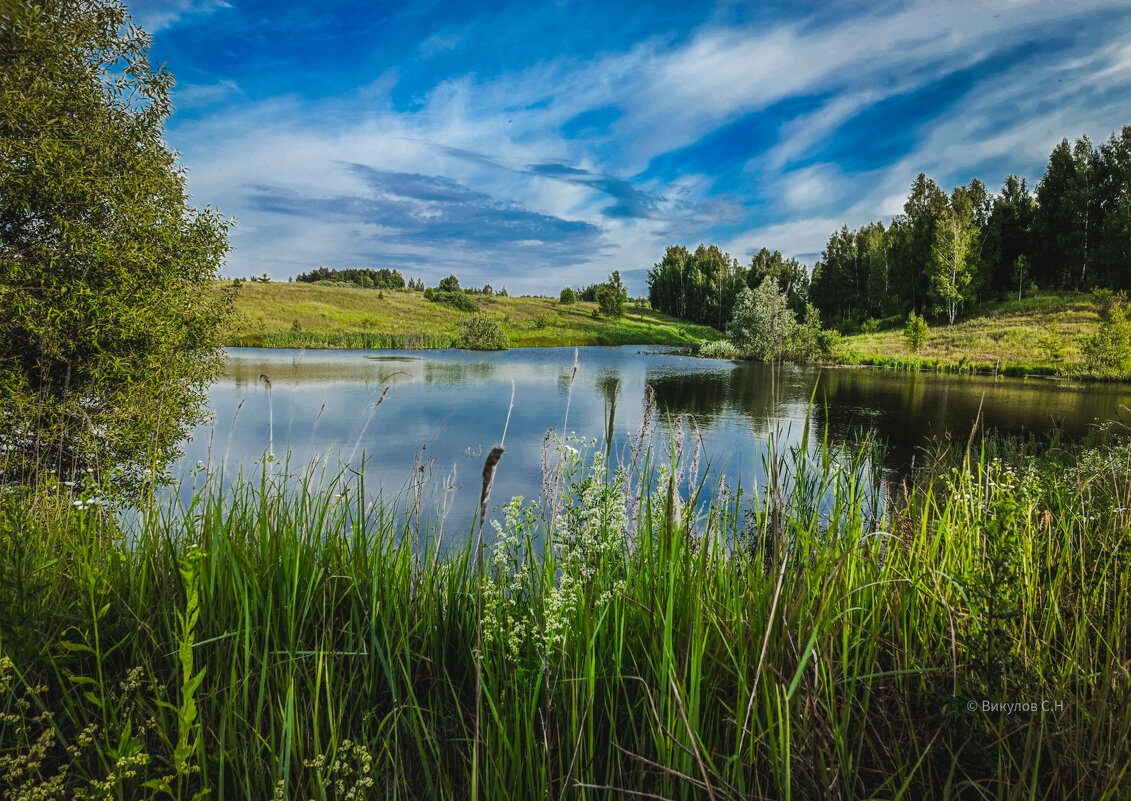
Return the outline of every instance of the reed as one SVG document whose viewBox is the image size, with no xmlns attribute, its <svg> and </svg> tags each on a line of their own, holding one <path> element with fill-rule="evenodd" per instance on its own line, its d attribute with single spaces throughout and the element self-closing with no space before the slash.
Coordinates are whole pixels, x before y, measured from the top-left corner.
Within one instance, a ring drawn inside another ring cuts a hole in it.
<svg viewBox="0 0 1131 801">
<path fill-rule="evenodd" d="M 777 486 L 714 487 L 709 500 L 683 449 L 618 457 L 594 441 L 561 440 L 561 483 L 556 505 L 511 501 L 495 508 L 483 570 L 476 570 L 476 528 L 447 533 L 434 521 L 417 536 L 410 511 L 367 495 L 360 474 L 325 483 L 286 481 L 267 463 L 258 477 L 210 480 L 190 502 L 150 506 L 127 528 L 104 509 L 40 495 L 34 504 L 9 494 L 0 507 L 0 782 L 8 797 L 193 799 L 466 798 L 474 787 L 485 798 L 1127 798 L 1131 770 L 1131 447 L 1115 427 L 1080 445 L 978 437 L 925 455 L 918 470 L 898 485 L 877 482 L 870 437 L 843 448 L 820 442 L 764 457 Z"/>
</svg>

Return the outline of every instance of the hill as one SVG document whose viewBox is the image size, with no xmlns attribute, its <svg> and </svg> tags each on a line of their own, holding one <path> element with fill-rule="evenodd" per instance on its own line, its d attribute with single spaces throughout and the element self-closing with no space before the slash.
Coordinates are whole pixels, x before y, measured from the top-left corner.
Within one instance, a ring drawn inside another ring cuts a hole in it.
<svg viewBox="0 0 1131 801">
<path fill-rule="evenodd" d="M 444 348 L 456 344 L 459 322 L 468 315 L 449 306 L 426 300 L 421 292 L 405 290 L 378 290 L 299 283 L 272 283 L 243 282 L 236 293 L 237 322 L 225 339 L 228 346 L 339 348 Z M 482 311 L 498 319 L 514 347 L 644 344 L 691 344 L 722 339 L 720 331 L 646 309 L 630 306 L 625 317 L 617 321 L 593 317 L 598 304 L 582 302 L 564 306 L 549 298 L 468 295 Z M 229 282 L 217 282 L 215 289 L 219 292 Z"/>
<path fill-rule="evenodd" d="M 1097 331 L 1099 320 L 1091 294 L 1076 293 L 1046 293 L 1027 298 L 986 304 L 975 308 L 952 326 L 933 321 L 926 345 L 918 354 L 911 354 L 903 338 L 903 320 L 885 320 L 877 331 L 845 337 L 843 359 L 848 363 L 920 366 L 999 371 L 1011 373 L 1083 373 L 1085 364 L 1082 346 L 1084 337 Z M 1049 344 L 1059 343 L 1062 358 L 1058 361 Z"/>
</svg>

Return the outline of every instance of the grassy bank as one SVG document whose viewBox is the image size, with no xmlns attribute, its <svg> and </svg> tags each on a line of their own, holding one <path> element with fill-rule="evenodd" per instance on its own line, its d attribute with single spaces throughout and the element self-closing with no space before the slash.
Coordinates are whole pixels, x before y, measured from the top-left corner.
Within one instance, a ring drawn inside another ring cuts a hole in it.
<svg viewBox="0 0 1131 801">
<path fill-rule="evenodd" d="M 911 354 L 903 338 L 903 320 L 888 320 L 884 329 L 845 337 L 843 360 L 849 363 L 901 368 L 998 372 L 1016 375 L 1034 374 L 1083 373 L 1085 362 L 1082 349 L 1083 338 L 1096 332 L 1099 322 L 1091 294 L 1049 294 L 989 304 L 972 309 L 953 325 L 931 321 L 931 330 L 925 345 L 917 354 Z M 1052 337 L 1062 347 L 1061 360 L 1054 359 L 1044 342 Z M 1049 327 L 1054 325 L 1056 331 L 1050 335 Z"/>
<path fill-rule="evenodd" d="M 1131 449 L 1119 440 L 1079 445 L 974 440 L 973 448 L 933 454 L 885 506 L 868 487 L 868 449 L 765 457 L 782 482 L 739 497 L 722 492 L 708 513 L 691 515 L 698 480 L 686 457 L 626 460 L 625 471 L 610 471 L 590 442 L 561 442 L 547 468 L 547 496 L 534 505 L 512 502 L 494 513 L 496 536 L 479 572 L 473 533 L 458 520 L 456 552 L 435 559 L 436 527 L 338 486 L 317 490 L 264 477 L 221 492 L 216 481 L 187 508 L 148 513 L 128 538 L 96 508 L 79 509 L 66 499 L 6 499 L 0 518 L 0 783 L 9 797 L 192 798 L 206 790 L 215 799 L 506 798 L 1125 798 L 1131 783 L 1131 517 Z"/>
<path fill-rule="evenodd" d="M 228 337 L 228 345 L 266 347 L 388 348 L 450 348 L 458 342 L 458 323 L 468 315 L 444 304 L 428 302 L 420 292 L 330 287 L 299 283 L 262 283 L 243 282 L 236 295 L 237 324 Z M 594 319 L 597 304 L 581 302 L 565 306 L 552 299 L 470 295 L 481 309 L 500 321 L 512 347 L 639 344 L 690 344 L 722 338 L 718 330 L 629 305 L 626 316 L 620 320 Z"/>
</svg>

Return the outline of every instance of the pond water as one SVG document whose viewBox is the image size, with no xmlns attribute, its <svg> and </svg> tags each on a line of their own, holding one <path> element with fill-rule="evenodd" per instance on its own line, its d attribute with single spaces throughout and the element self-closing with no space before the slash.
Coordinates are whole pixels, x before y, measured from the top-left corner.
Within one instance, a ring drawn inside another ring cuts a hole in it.
<svg viewBox="0 0 1131 801">
<path fill-rule="evenodd" d="M 295 475 L 314 462 L 316 474 L 336 474 L 342 466 L 364 467 L 367 487 L 403 504 L 411 497 L 414 478 L 424 466 L 429 503 L 445 498 L 449 517 L 462 531 L 475 514 L 485 454 L 507 434 L 492 496 L 493 505 L 515 496 L 536 499 L 542 488 L 543 441 L 550 428 L 604 441 L 611 416 L 614 450 L 623 453 L 641 425 L 649 386 L 654 393 L 658 420 L 655 447 L 665 447 L 670 420 L 683 416 L 689 430 L 692 417 L 701 435 L 710 482 L 724 475 L 731 486 L 765 480 L 761 468 L 770 432 L 778 432 L 783 447 L 798 442 L 811 409 L 812 438 L 851 443 L 862 428 L 874 428 L 887 445 L 883 468 L 898 476 L 931 437 L 967 436 L 980 412 L 986 426 L 1008 432 L 1041 432 L 1057 427 L 1076 437 L 1100 420 L 1131 419 L 1131 386 L 1110 384 L 1082 384 L 1038 378 L 1020 379 L 785 365 L 774 370 L 764 363 L 707 360 L 646 346 L 576 348 L 578 369 L 574 377 L 575 348 L 531 348 L 489 353 L 457 351 L 350 351 L 230 349 L 225 375 L 208 393 L 213 421 L 194 430 L 181 468 L 189 474 L 198 464 L 255 474 L 269 451 Z"/>
</svg>

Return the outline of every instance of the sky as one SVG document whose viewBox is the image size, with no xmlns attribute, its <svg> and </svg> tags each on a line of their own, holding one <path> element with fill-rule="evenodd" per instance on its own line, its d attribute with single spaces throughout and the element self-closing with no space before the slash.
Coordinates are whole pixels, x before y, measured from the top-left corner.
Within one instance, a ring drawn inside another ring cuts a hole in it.
<svg viewBox="0 0 1131 801">
<path fill-rule="evenodd" d="M 947 190 L 978 176 L 995 192 L 1010 172 L 1038 183 L 1054 144 L 1086 134 L 1097 144 L 1131 121 L 1131 5 L 1127 1 L 743 2 L 515 2 L 208 0 L 126 0 L 136 22 L 153 35 L 152 56 L 177 78 L 166 142 L 181 153 L 194 203 L 237 218 L 225 275 L 284 279 L 318 267 L 391 267 L 433 285 L 452 272 L 467 286 L 505 286 L 510 293 L 547 293 L 600 281 L 619 269 L 634 294 L 645 294 L 647 271 L 671 244 L 715 243 L 744 263 L 762 246 L 813 265 L 832 231 L 898 215 L 916 174 L 923 171 Z"/>
</svg>

